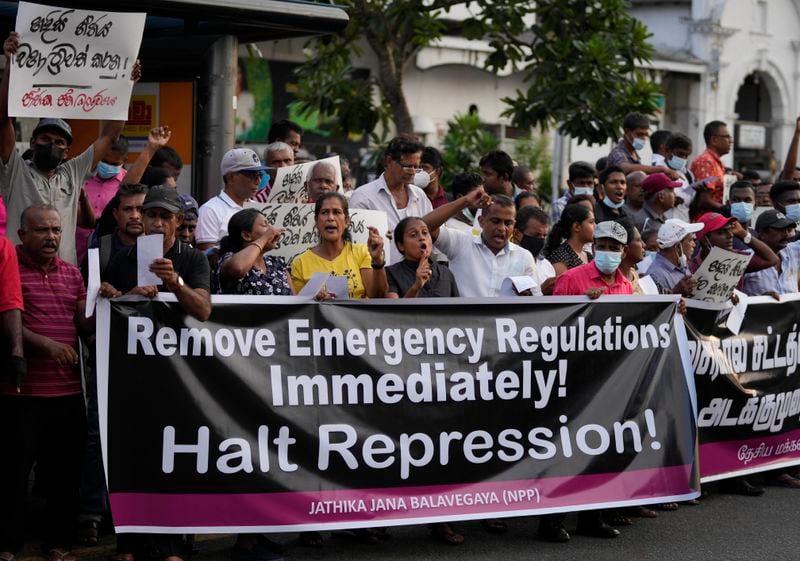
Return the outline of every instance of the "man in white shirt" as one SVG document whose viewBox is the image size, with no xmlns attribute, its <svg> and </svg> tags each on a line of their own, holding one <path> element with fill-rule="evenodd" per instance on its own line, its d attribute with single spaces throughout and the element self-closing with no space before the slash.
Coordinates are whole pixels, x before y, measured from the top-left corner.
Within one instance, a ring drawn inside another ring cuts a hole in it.
<svg viewBox="0 0 800 561">
<path fill-rule="evenodd" d="M 266 167 L 262 165 L 258 155 L 252 150 L 245 148 L 235 148 L 226 152 L 222 160 L 220 168 L 224 185 L 220 194 L 212 198 L 200 207 L 199 212 L 196 233 L 197 248 L 203 251 L 218 245 L 221 238 L 227 235 L 228 222 L 231 216 L 242 209 L 245 202 L 251 198 L 257 191 Z"/>
<path fill-rule="evenodd" d="M 417 139 L 409 135 L 401 135 L 391 140 L 387 147 L 384 159 L 385 171 L 376 180 L 361 186 L 354 191 L 350 199 L 350 209 L 369 209 L 386 211 L 388 226 L 390 233 L 402 219 L 408 216 L 422 217 L 433 210 L 431 202 L 424 191 L 413 184 L 414 175 L 421 170 L 421 158 L 424 147 Z M 394 244 L 390 244 L 391 250 L 391 263 L 401 262 L 402 257 Z"/>
<path fill-rule="evenodd" d="M 541 295 L 534 257 L 529 251 L 509 241 L 515 225 L 516 210 L 512 198 L 502 195 L 489 196 L 483 189 L 475 189 L 467 195 L 434 210 L 423 218 L 431 232 L 435 247 L 446 255 L 462 296 L 469 297 L 494 297 L 499 295 L 502 283 L 508 277 L 530 277 L 536 284 L 532 291 L 533 295 Z M 448 220 L 468 207 L 484 208 L 478 220 L 482 230 L 479 235 L 441 226 Z"/>
</svg>

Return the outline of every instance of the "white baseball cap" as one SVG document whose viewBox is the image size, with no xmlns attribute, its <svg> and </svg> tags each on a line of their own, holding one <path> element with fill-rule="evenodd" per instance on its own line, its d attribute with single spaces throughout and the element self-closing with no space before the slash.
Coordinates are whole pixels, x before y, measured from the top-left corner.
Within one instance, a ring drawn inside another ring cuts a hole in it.
<svg viewBox="0 0 800 561">
<path fill-rule="evenodd" d="M 232 172 L 247 171 L 262 171 L 268 169 L 267 167 L 262 165 L 259 157 L 253 150 L 246 148 L 234 148 L 225 153 L 221 161 L 220 170 L 222 176 Z"/>
<path fill-rule="evenodd" d="M 615 221 L 610 220 L 597 223 L 594 230 L 594 239 L 610 238 L 615 240 L 620 243 L 625 244 L 628 242 L 626 229 L 619 223 Z"/>
<path fill-rule="evenodd" d="M 688 223 L 678 219 L 668 219 L 659 229 L 657 235 L 657 244 L 659 248 L 664 249 L 672 247 L 684 239 L 688 235 L 692 233 L 696 233 L 703 229 L 704 225 L 700 223 Z"/>
</svg>

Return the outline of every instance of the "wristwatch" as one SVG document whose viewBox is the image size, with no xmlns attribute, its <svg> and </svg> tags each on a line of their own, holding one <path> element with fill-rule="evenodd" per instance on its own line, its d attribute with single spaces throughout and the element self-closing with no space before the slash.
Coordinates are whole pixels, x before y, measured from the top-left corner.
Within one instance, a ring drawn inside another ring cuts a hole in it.
<svg viewBox="0 0 800 561">
<path fill-rule="evenodd" d="M 184 281 L 180 275 L 176 273 L 177 276 L 175 281 L 176 285 L 174 288 L 170 288 L 170 289 L 173 293 L 177 289 L 181 288 L 185 286 L 185 282 Z"/>
<path fill-rule="evenodd" d="M 752 234 L 749 232 L 747 232 L 746 236 L 742 238 L 743 243 L 747 245 L 749 245 L 752 240 Z"/>
</svg>

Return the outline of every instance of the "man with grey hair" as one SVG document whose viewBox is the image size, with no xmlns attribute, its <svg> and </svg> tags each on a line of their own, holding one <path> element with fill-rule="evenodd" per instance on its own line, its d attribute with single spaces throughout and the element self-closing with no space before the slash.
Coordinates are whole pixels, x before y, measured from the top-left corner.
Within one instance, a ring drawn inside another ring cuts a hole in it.
<svg viewBox="0 0 800 561">
<path fill-rule="evenodd" d="M 329 162 L 321 161 L 313 166 L 307 179 L 308 203 L 314 203 L 323 193 L 336 191 L 338 187 L 336 180 L 336 167 Z"/>
<path fill-rule="evenodd" d="M 264 157 L 264 162 L 267 167 L 270 178 L 269 183 L 269 187 L 259 191 L 251 200 L 257 202 L 266 203 L 271 189 L 274 184 L 277 168 L 286 167 L 294 165 L 294 161 L 295 153 L 290 145 L 281 141 L 275 141 L 266 146 Z"/>
</svg>

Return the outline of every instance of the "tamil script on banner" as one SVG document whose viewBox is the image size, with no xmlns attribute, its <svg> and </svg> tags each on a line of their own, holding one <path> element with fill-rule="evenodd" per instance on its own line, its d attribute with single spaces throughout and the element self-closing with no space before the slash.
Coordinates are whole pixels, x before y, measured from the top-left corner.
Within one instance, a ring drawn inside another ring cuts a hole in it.
<svg viewBox="0 0 800 561">
<path fill-rule="evenodd" d="M 169 295 L 163 300 L 100 300 L 98 322 L 98 390 L 110 503 L 118 532 L 246 532 L 328 529 L 527 515 L 685 500 L 697 496 L 696 434 L 681 318 L 676 318 L 677 300 L 672 297 L 609 298 L 589 303 L 585 298 L 519 299 L 440 299 L 315 303 L 295 297 L 223 297 L 214 299 L 211 319 L 203 324 L 186 315 Z"/>
<path fill-rule="evenodd" d="M 285 230 L 276 248 L 266 254 L 283 257 L 289 265 L 301 253 L 319 243 L 319 234 L 315 227 L 314 210 L 314 204 L 286 204 L 245 202 L 245 208 L 256 208 L 266 216 L 270 224 Z M 358 209 L 350 209 L 350 225 L 349 229 L 354 242 L 366 244 L 369 236 L 368 226 L 374 226 L 382 235 L 388 231 L 388 221 L 385 211 Z M 384 252 L 386 263 L 390 265 L 390 252 L 387 245 L 393 242 L 385 237 L 384 242 Z"/>
<path fill-rule="evenodd" d="M 697 282 L 692 299 L 711 302 L 723 303 L 728 300 L 742 277 L 752 256 L 748 254 L 735 253 L 717 247 L 713 247 L 693 276 Z"/>
<path fill-rule="evenodd" d="M 750 297 L 738 334 L 734 334 L 725 327 L 724 317 L 728 310 L 715 305 L 690 302 L 686 320 L 691 363 L 697 392 L 701 475 L 704 482 L 800 464 L 800 328 L 800 299 L 778 302 L 768 297 Z"/>
<path fill-rule="evenodd" d="M 308 191 L 307 180 L 313 167 L 320 162 L 328 163 L 335 168 L 337 190 L 342 192 L 343 186 L 340 161 L 338 155 L 319 160 L 286 167 L 277 168 L 274 183 L 269 195 L 268 201 L 274 203 L 308 203 Z"/>
<path fill-rule="evenodd" d="M 19 2 L 15 29 L 19 34 L 19 48 L 12 61 L 8 106 L 10 115 L 24 117 L 59 117 L 66 118 L 123 120 L 127 118 L 132 86 L 131 73 L 141 43 L 146 14 L 70 9 L 23 2 Z"/>
</svg>

